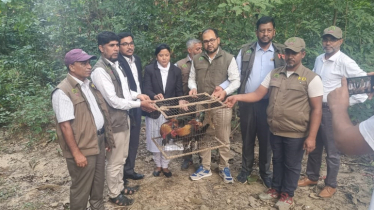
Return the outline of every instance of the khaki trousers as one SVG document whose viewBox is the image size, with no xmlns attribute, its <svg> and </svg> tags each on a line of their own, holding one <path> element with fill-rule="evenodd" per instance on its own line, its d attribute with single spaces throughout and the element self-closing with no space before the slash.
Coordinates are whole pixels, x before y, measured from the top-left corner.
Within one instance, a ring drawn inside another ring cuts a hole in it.
<svg viewBox="0 0 374 210">
<path fill-rule="evenodd" d="M 115 147 L 108 151 L 106 155 L 107 160 L 106 179 L 108 187 L 109 195 L 110 198 L 116 198 L 124 188 L 123 175 L 124 165 L 126 162 L 126 158 L 128 157 L 129 145 L 130 134 L 130 130 L 125 131 L 116 133 L 113 134 L 115 143 Z"/>
<path fill-rule="evenodd" d="M 211 122 L 214 124 L 216 137 L 227 146 L 219 148 L 220 159 L 219 166 L 219 170 L 223 170 L 225 167 L 229 167 L 228 161 L 230 158 L 230 141 L 229 137 L 230 137 L 231 128 L 232 108 L 221 108 L 223 109 L 218 109 L 210 111 L 210 115 L 207 111 L 205 114 L 205 122 L 209 122 L 209 119 L 206 118 L 211 117 Z M 199 153 L 202 159 L 202 164 L 204 168 L 210 170 L 211 162 L 211 151 L 204 151 Z M 210 129 L 213 127 L 211 126 L 208 128 Z"/>
<path fill-rule="evenodd" d="M 103 194 L 105 177 L 105 153 L 104 134 L 98 136 L 99 142 L 100 154 L 86 157 L 87 161 L 87 165 L 83 168 L 77 166 L 73 158 L 67 158 L 66 160 L 69 173 L 70 174 L 72 183 L 70 189 L 70 210 L 86 210 L 88 198 L 92 210 L 104 210 Z"/>
</svg>

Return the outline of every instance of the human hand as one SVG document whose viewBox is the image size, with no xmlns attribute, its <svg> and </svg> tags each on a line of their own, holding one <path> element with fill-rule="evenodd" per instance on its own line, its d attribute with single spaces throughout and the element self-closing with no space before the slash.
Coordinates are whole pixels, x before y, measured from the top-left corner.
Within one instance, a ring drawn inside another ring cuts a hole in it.
<svg viewBox="0 0 374 210">
<path fill-rule="evenodd" d="M 197 95 L 197 90 L 195 87 L 194 89 L 192 89 L 189 91 L 189 95 Z"/>
<path fill-rule="evenodd" d="M 155 105 L 154 107 L 154 102 L 150 100 L 143 100 L 145 101 L 141 101 L 141 109 L 145 111 L 150 113 L 151 112 L 156 110 Z"/>
<path fill-rule="evenodd" d="M 228 108 L 232 108 L 238 100 L 237 101 L 237 97 L 235 94 L 234 96 L 230 96 L 226 99 L 224 103 L 226 104 Z"/>
<path fill-rule="evenodd" d="M 86 166 L 87 164 L 87 160 L 85 156 L 81 153 L 79 151 L 79 154 L 74 155 L 74 159 L 78 167 L 82 167 L 82 168 Z"/>
<path fill-rule="evenodd" d="M 179 100 L 179 104 L 181 109 L 185 111 L 188 111 L 188 106 L 186 104 L 190 103 L 189 102 L 185 100 Z"/>
<path fill-rule="evenodd" d="M 155 101 L 156 100 L 159 100 L 164 99 L 163 95 L 164 94 L 160 93 L 154 96 Z"/>
<path fill-rule="evenodd" d="M 306 155 L 307 155 L 312 152 L 315 148 L 316 144 L 316 139 L 311 137 L 307 137 L 305 141 L 304 140 L 303 150 L 305 150 Z"/>
<path fill-rule="evenodd" d="M 226 91 L 221 88 L 222 87 L 217 86 L 214 91 L 212 95 L 213 97 L 220 100 L 221 101 L 223 101 L 225 99 L 226 95 Z"/>
<path fill-rule="evenodd" d="M 142 101 L 147 100 L 151 100 L 149 96 L 144 94 L 140 94 L 136 97 Z"/>
<path fill-rule="evenodd" d="M 349 106 L 349 96 L 347 84 L 347 80 L 344 76 L 341 80 L 341 87 L 337 88 L 328 94 L 327 100 L 328 100 L 329 109 L 332 111 L 339 110 L 347 110 Z"/>
</svg>

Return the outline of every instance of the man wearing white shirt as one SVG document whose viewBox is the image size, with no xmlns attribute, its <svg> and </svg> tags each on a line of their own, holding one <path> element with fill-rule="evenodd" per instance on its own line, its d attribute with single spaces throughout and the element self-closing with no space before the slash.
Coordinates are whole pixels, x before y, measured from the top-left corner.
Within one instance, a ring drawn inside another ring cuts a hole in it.
<svg viewBox="0 0 374 210">
<path fill-rule="evenodd" d="M 93 68 L 93 71 L 91 77 L 94 84 L 101 93 L 108 104 L 109 113 L 111 118 L 111 123 L 116 147 L 107 152 L 107 162 L 106 177 L 109 193 L 109 197 L 111 202 L 121 206 L 131 205 L 134 202 L 123 194 L 132 194 L 137 191 L 137 187 L 133 188 L 128 187 L 124 188 L 123 173 L 123 169 L 128 155 L 130 132 L 130 120 L 128 116 L 128 110 L 134 108 L 141 107 L 147 111 L 154 111 L 153 104 L 147 96 L 131 91 L 125 72 L 120 67 L 117 62 L 119 51 L 119 39 L 117 35 L 112 32 L 105 31 L 98 34 L 98 46 L 101 53 L 101 56 Z M 142 101 L 137 101 L 138 98 Z"/>
<path fill-rule="evenodd" d="M 322 160 L 323 147 L 325 147 L 327 155 L 326 159 L 327 169 L 327 173 L 325 181 L 325 187 L 319 194 L 320 197 L 327 198 L 332 197 L 336 191 L 337 183 L 337 179 L 340 163 L 340 154 L 334 143 L 334 136 L 332 130 L 332 116 L 327 101 L 327 95 L 333 90 L 341 86 L 341 77 L 353 77 L 364 76 L 368 75 L 356 63 L 356 62 L 340 51 L 340 47 L 343 42 L 341 28 L 334 26 L 332 26 L 325 29 L 322 36 L 322 42 L 325 53 L 317 57 L 313 71 L 321 76 L 324 88 L 323 103 L 323 111 L 321 124 L 318 133 L 316 141 L 316 149 L 309 154 L 306 172 L 306 177 L 298 182 L 298 186 L 305 186 L 317 184 L 320 176 L 320 171 Z M 361 94 L 359 95 L 353 95 L 349 100 L 351 105 L 364 102 L 367 98 L 367 94 Z"/>
<path fill-rule="evenodd" d="M 91 75 L 91 69 L 90 60 L 97 57 L 89 55 L 80 49 L 73 49 L 65 55 L 65 64 L 69 71 L 67 76 L 56 88 L 52 94 L 52 103 L 56 118 L 57 124 L 57 133 L 59 142 L 63 155 L 66 159 L 67 165 L 72 183 L 70 189 L 70 209 L 75 210 L 79 210 L 86 209 L 88 200 L 92 210 L 104 210 L 103 192 L 105 177 L 105 148 L 110 149 L 114 147 L 114 143 L 108 110 L 105 101 L 100 93 L 87 78 Z"/>
<path fill-rule="evenodd" d="M 372 154 L 374 150 L 374 116 L 373 116 L 357 125 L 353 125 L 349 117 L 348 112 L 348 108 L 350 104 L 347 83 L 346 78 L 341 78 L 341 87 L 335 89 L 335 90 L 328 94 L 328 104 L 332 114 L 333 131 L 335 143 L 338 149 L 342 152 L 348 155 L 357 155 Z M 374 192 L 372 198 L 370 204 L 369 210 L 374 210 Z M 372 72 L 367 74 L 373 76 L 374 72 Z"/>
<path fill-rule="evenodd" d="M 212 95 L 222 101 L 229 95 L 236 91 L 240 85 L 240 81 L 237 64 L 236 64 L 234 56 L 219 48 L 220 40 L 217 30 L 213 29 L 207 29 L 202 32 L 203 47 L 205 51 L 193 57 L 188 84 L 190 90 L 189 94 L 194 95 L 205 92 Z M 233 183 L 228 161 L 230 157 L 230 140 L 232 109 L 229 108 L 212 110 L 212 121 L 214 124 L 217 138 L 226 144 L 226 146 L 219 149 L 220 158 L 219 167 L 219 173 L 225 183 Z M 202 164 L 195 173 L 190 176 L 191 180 L 198 180 L 212 175 L 210 167 L 211 165 L 211 151 L 205 151 L 200 153 L 202 160 Z M 231 83 L 224 89 L 218 85 L 220 85 L 227 80 Z"/>
<path fill-rule="evenodd" d="M 121 68 L 126 74 L 130 90 L 137 93 L 137 94 L 141 94 L 142 90 L 142 67 L 140 57 L 134 54 L 135 45 L 134 42 L 134 38 L 132 34 L 128 32 L 123 32 L 118 34 L 119 40 L 119 50 L 118 63 Z M 128 183 L 127 179 L 138 180 L 144 178 L 144 174 L 137 173 L 134 171 L 135 165 L 135 161 L 139 144 L 139 140 L 141 124 L 141 107 L 129 109 L 130 123 L 130 138 L 128 156 L 126 160 L 126 164 L 124 166 L 124 177 L 123 177 L 125 185 Z"/>
</svg>

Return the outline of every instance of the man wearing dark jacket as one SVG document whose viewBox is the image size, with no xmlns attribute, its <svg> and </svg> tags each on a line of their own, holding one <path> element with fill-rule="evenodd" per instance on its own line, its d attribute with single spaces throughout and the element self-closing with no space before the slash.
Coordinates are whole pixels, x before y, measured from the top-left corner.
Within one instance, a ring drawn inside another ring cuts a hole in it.
<svg viewBox="0 0 374 210">
<path fill-rule="evenodd" d="M 142 83 L 142 67 L 140 58 L 136 55 L 134 53 L 135 46 L 132 33 L 127 32 L 123 32 L 118 35 L 120 43 L 119 50 L 120 54 L 118 57 L 119 66 L 126 72 L 130 90 L 136 92 L 141 95 Z M 130 138 L 128 156 L 125 163 L 124 168 L 124 174 L 123 178 L 126 185 L 128 179 L 138 180 L 144 178 L 143 174 L 136 173 L 134 170 L 136 157 L 139 144 L 139 140 L 141 124 L 141 107 L 137 107 L 129 110 L 130 122 Z"/>
<path fill-rule="evenodd" d="M 250 43 L 243 45 L 236 59 L 241 78 L 241 85 L 239 89 L 239 94 L 254 92 L 259 86 L 269 72 L 274 69 L 285 65 L 284 56 L 284 45 L 273 43 L 272 40 L 275 35 L 275 27 L 274 18 L 265 16 L 257 20 L 257 26 L 256 35 L 258 39 L 256 42 Z M 265 185 L 269 188 L 271 187 L 272 172 L 270 171 L 271 149 L 269 142 L 269 127 L 267 121 L 266 109 L 269 101 L 267 96 L 261 100 L 253 103 L 239 102 L 240 120 L 243 144 L 242 149 L 242 167 L 241 171 L 237 177 L 238 181 L 243 183 L 247 182 L 247 178 L 251 173 L 253 169 L 255 140 L 257 135 L 259 146 L 259 167 L 260 175 Z"/>
</svg>

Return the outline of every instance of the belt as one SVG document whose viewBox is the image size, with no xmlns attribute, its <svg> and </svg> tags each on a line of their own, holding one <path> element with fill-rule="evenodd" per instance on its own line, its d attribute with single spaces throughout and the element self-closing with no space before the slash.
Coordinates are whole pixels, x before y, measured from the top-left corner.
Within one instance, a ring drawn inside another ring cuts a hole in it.
<svg viewBox="0 0 374 210">
<path fill-rule="evenodd" d="M 327 102 L 323 102 L 322 104 L 322 108 L 329 108 L 328 103 Z"/>
<path fill-rule="evenodd" d="M 100 135 L 104 133 L 105 132 L 105 128 L 103 126 L 101 129 L 97 130 L 97 135 Z"/>
</svg>

